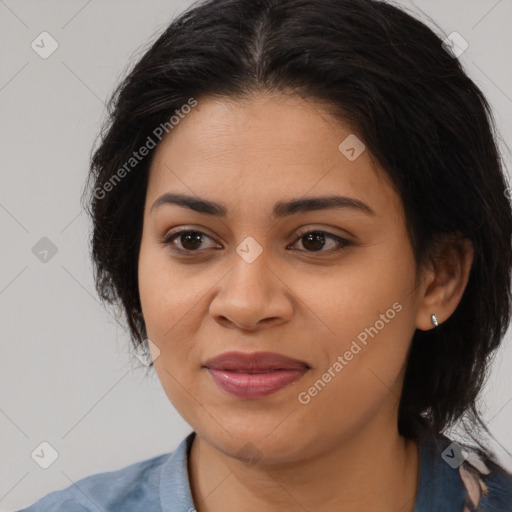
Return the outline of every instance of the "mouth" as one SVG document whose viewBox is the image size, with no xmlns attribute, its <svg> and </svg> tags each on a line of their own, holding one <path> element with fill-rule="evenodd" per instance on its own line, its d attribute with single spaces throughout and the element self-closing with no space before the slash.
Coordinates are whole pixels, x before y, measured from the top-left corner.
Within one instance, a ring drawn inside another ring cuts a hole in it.
<svg viewBox="0 0 512 512">
<path fill-rule="evenodd" d="M 278 354 L 269 352 L 244 353 L 240 352 L 227 352 L 207 361 L 203 366 L 210 374 L 214 382 L 224 391 L 239 398 L 261 398 L 274 393 L 292 384 L 302 377 L 311 368 L 307 363 Z"/>
</svg>

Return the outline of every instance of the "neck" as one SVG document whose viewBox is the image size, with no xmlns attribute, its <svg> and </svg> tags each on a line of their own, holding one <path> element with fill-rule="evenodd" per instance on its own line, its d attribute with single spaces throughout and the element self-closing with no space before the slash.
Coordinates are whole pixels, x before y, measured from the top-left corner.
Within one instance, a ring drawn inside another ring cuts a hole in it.
<svg viewBox="0 0 512 512">
<path fill-rule="evenodd" d="M 366 426 L 352 435 L 317 452 L 315 456 L 291 463 L 270 464 L 262 461 L 250 466 L 219 451 L 208 442 L 196 435 L 192 445 L 189 460 L 189 470 L 192 492 L 198 512 L 264 511 L 301 510 L 358 512 L 362 509 L 385 511 L 413 512 L 418 483 L 419 463 L 418 448 L 416 444 L 406 440 L 394 429 L 377 422 Z"/>
</svg>

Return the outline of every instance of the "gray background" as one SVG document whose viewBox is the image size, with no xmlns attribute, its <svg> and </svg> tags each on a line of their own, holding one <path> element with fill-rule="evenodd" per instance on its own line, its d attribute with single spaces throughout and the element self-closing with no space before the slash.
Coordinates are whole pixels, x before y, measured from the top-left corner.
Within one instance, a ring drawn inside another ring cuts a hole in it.
<svg viewBox="0 0 512 512">
<path fill-rule="evenodd" d="M 128 336 L 97 301 L 88 254 L 88 220 L 79 203 L 91 149 L 105 113 L 104 103 L 129 65 L 190 1 L 167 0 L 133 1 L 56 1 L 0 0 L 0 43 L 2 59 L 0 74 L 0 129 L 1 151 L 0 224 L 1 233 L 0 300 L 2 357 L 0 363 L 0 510 L 12 510 L 29 504 L 52 490 L 63 488 L 92 473 L 120 468 L 137 461 L 172 450 L 191 429 L 172 408 L 154 374 L 146 380 L 143 366 L 129 353 Z M 469 48 L 458 58 L 491 102 L 502 138 L 502 149 L 510 173 L 510 154 L 504 144 L 512 140 L 511 0 L 404 0 L 398 2 L 432 26 L 429 17 L 447 34 L 457 31 L 469 42 Z M 482 409 L 497 442 L 492 444 L 506 468 L 512 471 L 512 344 L 508 335 L 482 396 Z M 52 444 L 59 456 L 48 469 L 42 469 L 30 456 L 43 440 Z M 50 33 L 60 46 L 48 59 L 42 59 L 30 46 L 43 31 Z M 58 250 L 43 263 L 32 250 L 35 245 L 46 236 Z"/>
</svg>

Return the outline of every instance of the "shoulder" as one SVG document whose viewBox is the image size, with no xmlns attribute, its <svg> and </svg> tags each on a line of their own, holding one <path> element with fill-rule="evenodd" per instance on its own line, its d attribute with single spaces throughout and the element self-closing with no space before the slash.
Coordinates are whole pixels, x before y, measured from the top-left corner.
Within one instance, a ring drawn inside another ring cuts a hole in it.
<svg viewBox="0 0 512 512">
<path fill-rule="evenodd" d="M 492 456 L 467 445 L 458 443 L 441 434 L 426 433 L 420 439 L 420 479 L 414 512 L 453 512 L 512 512 L 512 475 L 490 458 Z"/>
<path fill-rule="evenodd" d="M 512 475 L 500 466 L 488 458 L 478 455 L 474 452 L 466 452 L 466 458 L 459 467 L 459 475 L 466 491 L 466 503 L 464 512 L 469 512 L 473 510 L 492 512 L 512 512 Z"/>
<path fill-rule="evenodd" d="M 159 499 L 160 471 L 172 453 L 166 453 L 138 462 L 117 470 L 98 473 L 83 478 L 63 489 L 51 492 L 30 506 L 17 512 L 85 512 L 101 510 L 105 512 L 123 510 L 151 512 L 160 508 Z"/>
</svg>

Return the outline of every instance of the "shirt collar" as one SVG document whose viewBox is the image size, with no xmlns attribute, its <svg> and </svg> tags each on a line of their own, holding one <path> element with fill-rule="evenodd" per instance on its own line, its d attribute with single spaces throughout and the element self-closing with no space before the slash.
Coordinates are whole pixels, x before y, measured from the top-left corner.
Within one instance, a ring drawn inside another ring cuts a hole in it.
<svg viewBox="0 0 512 512">
<path fill-rule="evenodd" d="M 171 454 L 162 469 L 160 480 L 160 499 L 163 512 L 175 512 L 178 510 L 181 512 L 195 512 L 188 475 L 188 457 L 190 448 L 193 440 L 196 434 L 192 432 L 185 438 Z"/>
</svg>

